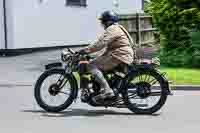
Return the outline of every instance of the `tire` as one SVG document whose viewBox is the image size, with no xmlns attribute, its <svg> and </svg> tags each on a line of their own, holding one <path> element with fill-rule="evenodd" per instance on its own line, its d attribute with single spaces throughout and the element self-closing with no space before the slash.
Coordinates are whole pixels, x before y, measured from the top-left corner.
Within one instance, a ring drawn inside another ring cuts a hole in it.
<svg viewBox="0 0 200 133">
<path fill-rule="evenodd" d="M 156 70 L 152 69 L 142 69 L 137 72 L 138 73 L 134 73 L 131 75 L 129 75 L 128 80 L 133 79 L 134 79 L 140 75 L 144 75 L 145 74 L 149 75 L 153 77 L 157 80 L 160 85 L 161 89 L 161 93 L 159 101 L 153 106 L 147 109 L 138 108 L 136 105 L 136 104 L 131 103 L 131 100 L 128 95 L 128 88 L 123 89 L 125 90 L 122 94 L 124 102 L 128 109 L 133 112 L 137 114 L 152 114 L 156 112 L 161 109 L 161 108 L 165 103 L 167 99 L 168 94 L 167 93 L 168 88 L 167 87 L 165 80 Z M 128 83 L 129 85 L 129 80 Z"/>
<path fill-rule="evenodd" d="M 65 110 L 67 108 L 72 104 L 74 100 L 77 96 L 78 92 L 78 88 L 76 80 L 73 76 L 66 74 L 64 70 L 62 69 L 50 69 L 52 70 L 45 71 L 38 79 L 35 86 L 34 90 L 34 94 L 37 104 L 46 111 L 49 112 L 59 112 Z M 65 75 L 65 79 L 66 77 L 69 82 L 70 86 L 70 92 L 69 96 L 66 101 L 62 104 L 58 106 L 51 106 L 45 103 L 41 96 L 41 87 L 43 83 L 49 76 L 54 75 L 54 74 Z"/>
</svg>

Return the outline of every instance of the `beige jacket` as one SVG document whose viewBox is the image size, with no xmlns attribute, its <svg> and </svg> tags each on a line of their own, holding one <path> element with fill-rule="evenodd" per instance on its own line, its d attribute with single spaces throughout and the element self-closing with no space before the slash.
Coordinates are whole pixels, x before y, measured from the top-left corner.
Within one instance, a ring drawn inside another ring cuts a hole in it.
<svg viewBox="0 0 200 133">
<path fill-rule="evenodd" d="M 118 24 L 114 24 L 114 25 L 109 26 L 104 33 L 97 41 L 94 45 L 89 46 L 89 48 L 94 48 L 99 51 L 100 50 L 106 47 L 106 50 L 104 54 L 103 55 L 106 59 L 106 56 L 110 56 L 111 55 L 115 58 L 123 62 L 123 63 L 130 64 L 133 62 L 134 56 L 134 52 L 130 45 L 131 41 L 127 36 L 127 34 L 119 27 L 123 27 L 122 26 Z"/>
</svg>

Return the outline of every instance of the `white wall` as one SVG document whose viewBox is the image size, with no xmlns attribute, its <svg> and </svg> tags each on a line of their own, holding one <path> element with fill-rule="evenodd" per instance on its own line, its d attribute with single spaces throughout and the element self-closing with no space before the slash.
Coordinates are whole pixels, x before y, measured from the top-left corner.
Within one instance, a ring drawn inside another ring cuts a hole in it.
<svg viewBox="0 0 200 133">
<path fill-rule="evenodd" d="M 14 33 L 9 35 L 13 38 L 11 38 L 9 43 L 9 48 L 25 48 L 55 46 L 66 45 L 73 45 L 86 43 L 95 39 L 98 32 L 102 31 L 102 30 L 97 20 L 97 17 L 102 11 L 107 10 L 114 9 L 113 0 L 88 0 L 88 5 L 86 8 L 82 7 L 75 7 L 65 6 L 65 0 L 43 0 L 43 3 L 39 3 L 39 0 L 7 0 L 12 1 L 10 6 L 12 14 L 10 20 L 13 27 L 9 30 Z M 136 11 L 141 9 L 141 0 L 119 0 L 120 4 L 120 12 L 125 13 Z"/>
<path fill-rule="evenodd" d="M 0 49 L 4 49 L 5 47 L 4 34 L 4 22 L 3 17 L 4 19 L 3 14 L 3 0 L 0 0 Z"/>
<path fill-rule="evenodd" d="M 119 13 L 125 13 L 126 15 L 126 13 L 141 12 L 142 10 L 142 0 L 118 0 L 119 2 Z"/>
</svg>

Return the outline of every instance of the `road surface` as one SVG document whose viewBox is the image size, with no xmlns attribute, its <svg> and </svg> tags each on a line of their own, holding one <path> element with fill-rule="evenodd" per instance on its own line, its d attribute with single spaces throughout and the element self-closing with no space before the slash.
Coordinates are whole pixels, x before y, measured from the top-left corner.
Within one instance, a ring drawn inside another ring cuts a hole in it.
<svg viewBox="0 0 200 133">
<path fill-rule="evenodd" d="M 169 96 L 169 97 L 164 107 L 160 111 L 153 115 L 138 115 L 134 114 L 127 109 L 103 108 L 94 108 L 78 101 L 72 105 L 69 109 L 61 113 L 53 114 L 47 113 L 37 106 L 33 96 L 33 87 L 37 78 L 43 70 L 43 65 L 55 61 L 59 59 L 60 51 L 52 51 L 48 52 L 36 53 L 14 57 L 0 57 L 0 91 L 1 89 L 0 98 L 0 133 L 66 133 L 74 133 L 84 132 L 93 133 L 101 133 L 105 132 L 118 133 L 132 132 L 139 133 L 179 133 L 177 132 L 186 133 L 190 132 L 193 133 L 198 133 L 200 129 L 200 91 L 178 91 L 174 92 L 174 96 Z"/>
</svg>

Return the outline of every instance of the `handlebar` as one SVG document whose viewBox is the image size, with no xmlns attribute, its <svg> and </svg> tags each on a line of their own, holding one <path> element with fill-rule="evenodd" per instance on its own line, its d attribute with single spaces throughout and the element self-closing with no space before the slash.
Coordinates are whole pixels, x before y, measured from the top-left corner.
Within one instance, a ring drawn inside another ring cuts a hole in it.
<svg viewBox="0 0 200 133">
<path fill-rule="evenodd" d="M 71 54 L 75 54 L 75 50 L 74 52 L 71 48 L 67 48 L 68 50 Z"/>
<path fill-rule="evenodd" d="M 61 60 L 64 62 L 68 60 L 70 58 L 68 57 L 73 57 L 77 58 L 82 57 L 87 59 L 88 60 L 93 59 L 96 57 L 92 57 L 89 53 L 80 50 L 81 51 L 75 51 L 70 48 L 67 48 L 68 54 L 66 52 L 66 55 L 63 51 L 61 55 Z"/>
</svg>

